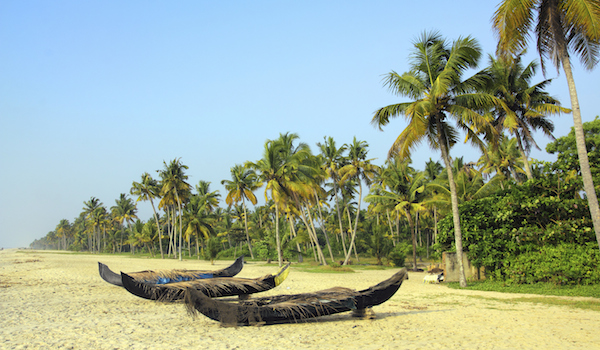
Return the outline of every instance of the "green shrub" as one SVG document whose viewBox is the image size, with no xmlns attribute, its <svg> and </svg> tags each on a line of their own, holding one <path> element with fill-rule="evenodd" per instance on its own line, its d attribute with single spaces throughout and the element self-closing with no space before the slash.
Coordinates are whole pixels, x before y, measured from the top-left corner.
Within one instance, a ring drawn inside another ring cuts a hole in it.
<svg viewBox="0 0 600 350">
<path fill-rule="evenodd" d="M 204 259 L 212 261 L 217 258 L 217 256 L 221 250 L 222 248 L 219 239 L 215 237 L 213 237 L 206 241 L 206 247 L 204 250 Z"/>
<path fill-rule="evenodd" d="M 530 284 L 540 282 L 547 282 L 559 285 L 569 285 L 578 284 L 587 285 L 600 283 L 600 251 L 596 243 L 590 243 L 585 245 L 571 244 L 564 243 L 557 246 L 543 246 L 538 250 L 520 254 L 506 260 L 504 270 L 504 278 L 507 283 L 525 283 Z"/>
<path fill-rule="evenodd" d="M 399 267 L 403 267 L 405 266 L 406 256 L 405 248 L 403 245 L 397 244 L 395 248 L 389 253 L 388 258 L 394 266 Z"/>
</svg>

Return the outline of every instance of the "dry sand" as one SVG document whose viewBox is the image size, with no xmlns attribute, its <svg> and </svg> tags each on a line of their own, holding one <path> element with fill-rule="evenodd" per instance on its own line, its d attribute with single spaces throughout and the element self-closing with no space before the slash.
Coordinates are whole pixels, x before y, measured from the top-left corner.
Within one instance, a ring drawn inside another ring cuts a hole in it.
<svg viewBox="0 0 600 350">
<path fill-rule="evenodd" d="M 162 303 L 138 298 L 122 288 L 106 283 L 99 277 L 97 261 L 105 262 L 114 272 L 178 268 L 215 270 L 225 267 L 233 261 L 217 261 L 213 266 L 204 261 L 153 260 L 103 255 L 88 255 L 33 251 L 2 250 L 0 254 L 0 349 L 290 349 L 587 349 L 600 348 L 600 312 L 587 311 L 564 306 L 551 306 L 518 301 L 523 295 L 454 290 L 442 285 L 423 284 L 424 273 L 410 273 L 410 278 L 389 301 L 373 308 L 377 318 L 370 320 L 354 319 L 347 313 L 325 317 L 307 323 L 243 327 L 225 327 L 201 315 L 195 319 L 189 317 L 182 302 Z M 266 294 L 295 293 L 313 291 L 338 286 L 360 289 L 368 287 L 390 277 L 397 270 L 370 270 L 347 274 L 322 274 L 301 272 L 293 269 L 288 278 L 282 285 Z M 277 271 L 276 264 L 248 263 L 238 277 L 257 277 Z"/>
</svg>

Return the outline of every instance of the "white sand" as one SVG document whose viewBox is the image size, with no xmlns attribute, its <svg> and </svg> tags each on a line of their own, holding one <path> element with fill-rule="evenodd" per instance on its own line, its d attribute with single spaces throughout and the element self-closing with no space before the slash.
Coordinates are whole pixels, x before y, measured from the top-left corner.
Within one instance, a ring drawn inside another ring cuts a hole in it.
<svg viewBox="0 0 600 350">
<path fill-rule="evenodd" d="M 424 273 L 410 273 L 410 278 L 388 302 L 374 308 L 377 317 L 373 320 L 361 320 L 350 317 L 348 313 L 325 317 L 306 323 L 251 327 L 225 327 L 201 315 L 194 320 L 188 315 L 182 302 L 162 303 L 138 298 L 122 288 L 108 284 L 99 277 L 97 261 L 105 262 L 114 272 L 178 268 L 215 270 L 228 266 L 233 261 L 218 261 L 212 266 L 206 261 L 153 260 L 111 256 L 5 250 L 0 252 L 0 349 L 306 349 L 600 349 L 600 312 L 586 311 L 565 306 L 551 306 L 518 301 L 523 295 L 454 290 L 441 285 L 423 284 Z M 306 292 L 338 286 L 360 289 L 368 287 L 390 277 L 397 270 L 371 270 L 348 274 L 321 274 L 300 272 L 292 268 L 289 278 L 280 286 L 263 295 Z M 237 277 L 256 277 L 277 271 L 276 264 L 249 263 Z"/>
</svg>

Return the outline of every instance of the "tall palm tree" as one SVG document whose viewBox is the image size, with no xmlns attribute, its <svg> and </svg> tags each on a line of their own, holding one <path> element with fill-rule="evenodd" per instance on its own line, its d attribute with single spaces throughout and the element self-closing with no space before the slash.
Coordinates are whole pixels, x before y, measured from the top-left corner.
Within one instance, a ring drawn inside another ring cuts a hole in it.
<svg viewBox="0 0 600 350">
<path fill-rule="evenodd" d="M 250 201 L 253 205 L 257 205 L 257 199 L 253 192 L 263 185 L 259 182 L 255 171 L 242 165 L 236 164 L 230 170 L 232 180 L 222 180 L 221 182 L 225 187 L 228 192 L 226 199 L 226 202 L 229 207 L 242 201 L 244 216 L 244 221 L 247 243 L 252 260 L 254 257 L 252 249 L 248 230 L 247 211 L 245 203 L 246 199 Z"/>
<path fill-rule="evenodd" d="M 189 167 L 181 163 L 181 158 L 175 158 L 168 164 L 163 160 L 164 168 L 160 173 L 162 180 L 162 188 L 160 193 L 162 198 L 161 202 L 168 200 L 173 201 L 173 195 L 178 208 L 179 222 L 179 260 L 182 260 L 183 231 L 182 215 L 183 217 L 182 203 L 190 196 L 190 186 L 186 181 L 189 177 L 184 173 Z"/>
<path fill-rule="evenodd" d="M 353 142 L 347 146 L 348 150 L 348 161 L 349 163 L 340 169 L 341 182 L 345 182 L 349 180 L 357 180 L 359 187 L 359 191 L 358 208 L 356 214 L 355 220 L 350 243 L 349 248 L 344 261 L 344 265 L 348 264 L 350 257 L 352 248 L 354 245 L 360 212 L 360 208 L 362 200 L 362 184 L 363 180 L 369 187 L 378 167 L 370 162 L 374 159 L 367 159 L 368 147 L 368 143 L 365 141 L 359 141 L 354 137 Z"/>
<path fill-rule="evenodd" d="M 55 230 L 56 234 L 59 239 L 58 243 L 59 241 L 58 249 L 60 249 L 60 239 L 62 239 L 63 243 L 63 249 L 67 251 L 67 240 L 71 234 L 72 230 L 72 226 L 71 225 L 67 219 L 62 219 L 57 226 Z"/>
<path fill-rule="evenodd" d="M 343 238 L 342 212 L 340 206 L 339 195 L 338 197 L 340 179 L 339 170 L 347 163 L 344 154 L 347 148 L 345 144 L 338 148 L 336 145 L 335 140 L 331 137 L 324 137 L 324 143 L 317 143 L 323 160 L 323 167 L 327 175 L 327 177 L 331 179 L 333 187 L 333 196 L 335 196 L 339 228 L 340 234 Z M 343 243 L 344 255 L 346 255 L 346 247 Z"/>
<path fill-rule="evenodd" d="M 220 195 L 218 190 L 210 192 L 210 186 L 211 182 L 202 180 L 200 180 L 198 184 L 195 186 L 196 190 L 200 196 L 204 198 L 206 202 L 207 210 L 212 213 L 218 207 Z"/>
<path fill-rule="evenodd" d="M 121 225 L 125 222 L 127 223 L 127 227 L 130 228 L 131 224 L 134 223 L 134 220 L 138 219 L 137 214 L 137 209 L 134 202 L 123 193 L 121 193 L 119 199 L 115 201 L 116 205 L 111 207 L 111 211 L 113 216 L 117 222 Z"/>
<path fill-rule="evenodd" d="M 494 97 L 486 93 L 470 92 L 480 86 L 481 82 L 475 79 L 461 80 L 463 73 L 468 69 L 476 67 L 481 54 L 481 50 L 476 40 L 470 37 L 460 38 L 454 41 L 451 47 L 438 33 L 424 33 L 414 44 L 414 51 L 411 57 L 411 70 L 401 75 L 393 71 L 387 74 L 384 83 L 394 93 L 411 98 L 413 101 L 386 106 L 376 111 L 371 123 L 381 127 L 389 123 L 390 118 L 403 115 L 409 123 L 393 144 L 389 152 L 389 157 L 398 156 L 402 159 L 408 158 L 412 150 L 425 138 L 433 149 L 439 149 L 448 172 L 449 181 L 452 194 L 452 207 L 457 255 L 460 272 L 460 284 L 463 288 L 467 285 L 462 262 L 462 240 L 455 183 L 451 169 L 452 163 L 449 150 L 458 141 L 458 131 L 449 123 L 452 119 L 460 129 L 466 133 L 469 141 L 483 148 L 483 142 L 477 137 L 476 132 L 491 130 L 490 119 L 480 115 L 482 111 L 498 103 Z"/>
<path fill-rule="evenodd" d="M 497 53 L 501 56 L 509 56 L 520 52 L 526 48 L 530 32 L 535 23 L 534 35 L 537 39 L 537 50 L 540 56 L 543 72 L 545 67 L 545 59 L 549 58 L 557 69 L 562 65 L 569 89 L 576 141 L 581 173 L 598 244 L 600 247 L 600 209 L 589 164 L 581 114 L 576 88 L 571 66 L 570 52 L 578 55 L 585 68 L 589 70 L 593 69 L 598 62 L 600 51 L 600 0 L 502 0 L 493 16 L 493 28 L 499 38 Z"/>
<path fill-rule="evenodd" d="M 516 182 L 521 182 L 520 174 L 525 174 L 526 172 L 523 168 L 523 157 L 517 147 L 517 139 L 505 137 L 503 136 L 500 140 L 500 144 L 498 145 L 487 147 L 485 153 L 479 158 L 478 163 L 482 172 L 486 178 L 489 178 L 490 174 L 500 177 L 500 187 L 504 190 L 504 184 L 503 182 L 512 177 Z"/>
<path fill-rule="evenodd" d="M 553 135 L 554 125 L 548 118 L 551 114 L 567 113 L 571 111 L 561 107 L 559 102 L 543 90 L 552 81 L 548 79 L 532 86 L 530 82 L 536 71 L 538 65 L 535 61 L 530 63 L 524 68 L 521 62 L 522 53 L 513 58 L 500 57 L 496 59 L 490 55 L 489 60 L 489 66 L 480 73 L 488 78 L 486 90 L 504 102 L 509 111 L 496 107 L 494 125 L 500 135 L 505 130 L 516 138 L 518 149 L 522 156 L 528 180 L 532 178 L 531 169 L 528 159 L 528 154 L 532 145 L 540 149 L 533 137 L 532 130 L 539 130 L 552 139 L 554 139 Z"/>
<path fill-rule="evenodd" d="M 283 262 L 281 248 L 281 243 L 279 231 L 279 215 L 280 211 L 286 212 L 289 206 L 294 204 L 298 198 L 295 194 L 302 193 L 311 193 L 310 186 L 306 184 L 306 180 L 314 170 L 311 166 L 305 164 L 306 159 L 311 156 L 309 147 L 304 143 L 300 143 L 296 146 L 292 143 L 299 138 L 297 134 L 281 134 L 277 140 L 267 140 L 263 154 L 263 158 L 254 163 L 250 162 L 246 164 L 247 167 L 255 170 L 260 180 L 265 184 L 265 199 L 268 201 L 269 194 L 274 203 L 275 209 L 275 215 L 276 241 L 279 265 L 282 266 Z"/>
<path fill-rule="evenodd" d="M 207 241 L 211 237 L 216 235 L 214 228 L 216 221 L 216 215 L 210 211 L 210 197 L 195 194 L 190 197 L 190 201 L 186 206 L 183 215 L 183 220 L 185 228 L 185 237 L 188 242 L 192 236 L 196 236 L 196 242 L 198 258 L 200 258 L 199 249 L 199 240 Z"/>
<path fill-rule="evenodd" d="M 161 259 L 164 259 L 164 254 L 162 244 L 162 236 L 159 218 L 153 203 L 153 198 L 159 198 L 160 189 L 156 180 L 152 178 L 149 173 L 145 172 L 141 177 L 141 182 L 133 182 L 130 192 L 133 195 L 137 195 L 138 197 L 136 201 L 144 201 L 149 200 L 151 204 L 153 210 L 154 216 L 158 231 L 159 245 L 160 247 Z"/>
<path fill-rule="evenodd" d="M 374 192 L 365 198 L 365 202 L 380 203 L 390 208 L 398 215 L 404 215 L 409 225 L 413 250 L 413 269 L 417 272 L 417 266 L 416 251 L 417 247 L 415 223 L 413 220 L 413 214 L 426 209 L 422 203 L 425 197 L 425 173 L 415 171 L 409 165 L 408 161 L 401 161 L 396 158 L 392 162 L 388 161 L 382 172 L 382 179 L 379 190 Z"/>
<path fill-rule="evenodd" d="M 88 236 L 88 248 L 92 253 L 95 248 L 94 240 L 96 233 L 96 228 L 97 226 L 93 224 L 93 218 L 97 210 L 101 207 L 103 207 L 103 203 L 99 199 L 95 197 L 91 197 L 89 201 L 84 201 L 83 213 L 85 214 L 85 220 L 91 224 L 92 231 L 87 231 L 91 233 Z"/>
</svg>

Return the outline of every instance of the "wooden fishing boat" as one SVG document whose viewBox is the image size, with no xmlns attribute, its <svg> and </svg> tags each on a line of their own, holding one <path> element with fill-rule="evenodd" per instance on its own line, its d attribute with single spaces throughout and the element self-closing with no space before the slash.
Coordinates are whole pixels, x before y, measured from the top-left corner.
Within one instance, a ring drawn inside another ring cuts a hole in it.
<svg viewBox="0 0 600 350">
<path fill-rule="evenodd" d="M 271 274 L 263 277 L 253 279 L 249 278 L 221 277 L 217 277 L 209 279 L 200 279 L 188 281 L 165 284 L 156 284 L 139 282 L 129 276 L 128 274 L 122 273 L 123 286 L 131 293 L 137 296 L 147 299 L 161 301 L 172 301 L 183 299 L 186 289 L 193 289 L 204 295 L 211 297 L 238 296 L 242 298 L 247 295 L 272 289 L 281 284 L 286 278 L 289 273 L 289 263 L 278 271 L 275 275 Z"/>
<path fill-rule="evenodd" d="M 159 284 L 163 284 L 200 279 L 208 279 L 216 277 L 232 277 L 238 274 L 243 269 L 243 255 L 235 260 L 233 264 L 226 268 L 214 271 L 177 269 L 175 270 L 158 270 L 156 271 L 150 270 L 128 273 L 128 276 L 139 282 Z M 109 269 L 107 265 L 98 262 L 100 276 L 107 282 L 119 286 L 123 286 L 121 274 L 118 274 Z"/>
<path fill-rule="evenodd" d="M 229 302 L 210 298 L 197 290 L 189 288 L 186 291 L 184 299 L 189 313 L 193 316 L 201 313 L 213 320 L 218 321 L 226 325 L 252 325 L 299 322 L 322 316 L 351 311 L 358 316 L 364 316 L 371 307 L 383 303 L 393 296 L 407 277 L 407 269 L 402 269 L 390 278 L 376 285 L 364 290 L 358 291 L 352 289 L 337 287 L 312 293 L 281 295 Z"/>
</svg>

